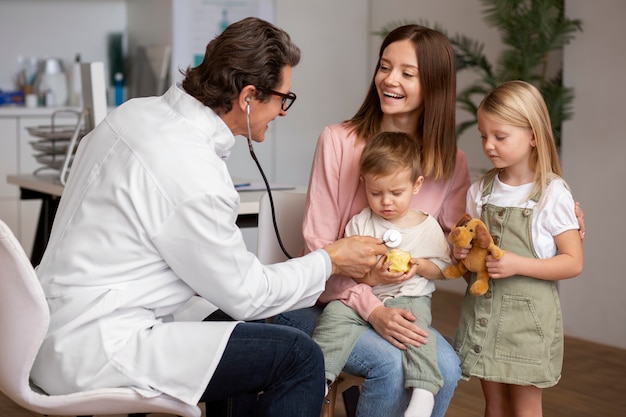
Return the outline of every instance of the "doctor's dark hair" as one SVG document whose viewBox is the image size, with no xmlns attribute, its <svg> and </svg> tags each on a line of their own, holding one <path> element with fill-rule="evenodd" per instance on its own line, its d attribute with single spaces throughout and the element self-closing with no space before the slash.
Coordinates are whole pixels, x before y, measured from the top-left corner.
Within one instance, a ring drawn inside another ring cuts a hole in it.
<svg viewBox="0 0 626 417">
<path fill-rule="evenodd" d="M 414 184 L 422 174 L 420 156 L 420 149 L 416 142 L 407 134 L 403 132 L 396 132 L 384 131 L 375 135 L 366 142 L 365 146 L 360 158 L 360 175 L 387 176 L 405 170 L 410 170 L 411 180 Z"/>
<path fill-rule="evenodd" d="M 196 67 L 188 67 L 186 71 L 181 71 L 185 77 L 181 85 L 185 91 L 220 115 L 232 110 L 232 103 L 247 84 L 256 86 L 255 98 L 261 101 L 269 100 L 270 94 L 259 89 L 274 90 L 282 83 L 282 70 L 284 66 L 296 67 L 300 60 L 300 50 L 291 40 L 290 36 L 283 30 L 259 18 L 249 17 L 229 25 L 222 33 L 208 43 L 202 63 Z"/>
<path fill-rule="evenodd" d="M 366 140 L 380 131 L 383 114 L 375 80 L 381 66 L 381 58 L 389 45 L 395 42 L 409 40 L 413 45 L 417 59 L 418 72 L 423 98 L 422 111 L 415 129 L 415 136 L 421 149 L 421 160 L 423 175 L 432 177 L 436 180 L 451 178 L 455 168 L 457 151 L 455 117 L 456 99 L 456 76 L 454 52 L 448 38 L 441 32 L 416 24 L 410 24 L 396 28 L 385 37 L 380 48 L 378 60 L 368 92 L 360 108 L 352 118 L 346 121 L 347 125 L 360 137 Z"/>
</svg>

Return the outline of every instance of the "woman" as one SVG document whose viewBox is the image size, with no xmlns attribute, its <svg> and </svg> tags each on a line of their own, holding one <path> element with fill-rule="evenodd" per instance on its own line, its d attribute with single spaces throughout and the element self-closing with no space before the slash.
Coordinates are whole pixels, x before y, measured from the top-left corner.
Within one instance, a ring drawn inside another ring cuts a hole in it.
<svg viewBox="0 0 626 417">
<path fill-rule="evenodd" d="M 357 113 L 346 122 L 326 127 L 319 137 L 312 168 L 303 231 L 308 252 L 341 238 L 348 220 L 367 205 L 364 188 L 359 178 L 359 159 L 367 139 L 382 131 L 401 131 L 411 136 L 420 147 L 422 168 L 425 179 L 419 197 L 413 198 L 412 207 L 433 215 L 447 233 L 465 211 L 465 197 L 469 184 L 469 173 L 465 156 L 456 146 L 455 119 L 456 78 L 453 51 L 446 36 L 434 30 L 418 25 L 405 25 L 390 32 L 381 45 L 378 62 L 367 96 Z M 334 275 L 327 283 L 326 290 L 319 299 L 321 305 L 337 298 L 355 310 L 374 327 L 361 334 L 344 370 L 365 377 L 357 409 L 357 416 L 401 416 L 408 405 L 410 392 L 404 388 L 401 353 L 407 343 L 416 346 L 427 342 L 427 337 L 437 338 L 438 364 L 444 379 L 444 385 L 436 396 L 432 416 L 444 416 L 460 375 L 459 361 L 450 344 L 434 329 L 419 329 L 413 322 L 416 318 L 406 310 L 385 307 L 372 292 L 369 284 L 398 281 L 404 278 L 401 273 L 375 277 L 376 282 L 360 283 L 346 276 Z M 276 318 L 276 323 L 291 325 L 312 333 L 320 306 L 283 314 Z"/>
</svg>

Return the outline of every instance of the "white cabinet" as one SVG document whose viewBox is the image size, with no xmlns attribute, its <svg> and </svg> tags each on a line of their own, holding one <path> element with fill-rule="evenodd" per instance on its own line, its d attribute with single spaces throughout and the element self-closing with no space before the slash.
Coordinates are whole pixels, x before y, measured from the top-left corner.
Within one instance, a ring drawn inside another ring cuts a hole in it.
<svg viewBox="0 0 626 417">
<path fill-rule="evenodd" d="M 31 135 L 26 128 L 31 126 L 50 125 L 53 109 L 38 109 L 0 108 L 0 217 L 12 230 L 19 240 L 29 257 L 31 253 L 41 205 L 41 200 L 20 200 L 20 191 L 18 187 L 6 182 L 7 175 L 20 174 L 31 174 L 41 166 L 34 158 L 35 153 L 29 142 L 40 139 Z M 70 117 L 58 117 L 58 123 L 65 124 L 75 124 L 76 118 Z"/>
</svg>

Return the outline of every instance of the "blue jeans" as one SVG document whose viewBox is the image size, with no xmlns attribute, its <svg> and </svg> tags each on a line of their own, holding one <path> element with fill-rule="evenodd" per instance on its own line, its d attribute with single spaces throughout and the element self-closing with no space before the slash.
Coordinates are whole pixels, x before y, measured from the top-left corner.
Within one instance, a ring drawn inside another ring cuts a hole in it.
<svg viewBox="0 0 626 417">
<path fill-rule="evenodd" d="M 201 399 L 206 404 L 207 416 L 239 416 L 243 417 L 264 416 L 295 416 L 320 417 L 325 387 L 323 356 L 319 347 L 309 336 L 297 329 L 260 323 L 240 323 L 235 328 L 231 335 L 223 355 Z"/>
<path fill-rule="evenodd" d="M 404 381 L 401 351 L 386 341 L 371 327 L 360 336 L 355 347 L 351 353 L 344 370 L 348 373 L 365 377 L 362 387 L 356 413 L 357 417 L 402 417 L 410 400 L 410 391 L 404 388 Z M 437 360 L 439 368 L 444 380 L 444 385 L 435 396 L 435 404 L 431 417 L 444 417 L 461 374 L 459 358 L 456 353 L 446 339 L 433 328 L 428 328 L 430 337 L 437 337 Z M 298 328 L 311 335 L 317 319 L 322 310 L 319 306 L 284 313 L 275 317 L 274 323 Z"/>
</svg>

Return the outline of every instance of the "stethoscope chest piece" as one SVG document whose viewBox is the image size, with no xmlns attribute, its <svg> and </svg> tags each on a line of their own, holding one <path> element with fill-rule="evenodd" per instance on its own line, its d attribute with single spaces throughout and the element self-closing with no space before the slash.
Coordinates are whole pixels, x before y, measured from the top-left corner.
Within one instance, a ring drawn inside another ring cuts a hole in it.
<svg viewBox="0 0 626 417">
<path fill-rule="evenodd" d="M 383 236 L 383 240 L 385 244 L 388 248 L 396 248 L 400 246 L 402 242 L 402 237 L 401 233 L 397 230 L 392 229 L 388 229 L 384 234 Z"/>
</svg>

